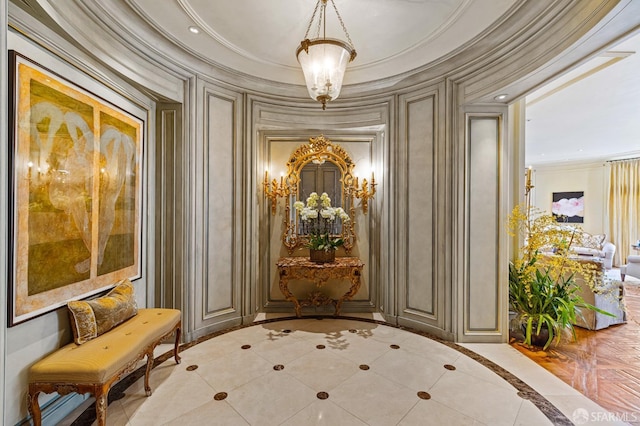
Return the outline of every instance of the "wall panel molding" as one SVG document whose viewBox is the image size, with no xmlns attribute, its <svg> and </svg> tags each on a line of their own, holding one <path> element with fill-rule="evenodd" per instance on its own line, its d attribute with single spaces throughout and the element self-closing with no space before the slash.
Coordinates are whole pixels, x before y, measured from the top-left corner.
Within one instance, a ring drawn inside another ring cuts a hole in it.
<svg viewBox="0 0 640 426">
<path fill-rule="evenodd" d="M 184 154 L 183 110 L 182 104 L 168 103 L 158 103 L 156 107 L 156 199 L 155 214 L 156 218 L 155 241 L 156 245 L 155 254 L 155 288 L 153 306 L 179 309 L 184 310 L 184 250 L 184 211 L 185 195 L 182 189 L 185 177 L 183 168 Z"/>
<path fill-rule="evenodd" d="M 512 195 L 506 182 L 510 174 L 513 153 L 505 142 L 506 126 L 506 109 L 494 108 L 469 107 L 463 111 L 464 123 L 463 136 L 465 149 L 461 152 L 465 173 L 461 182 L 463 186 L 461 202 L 463 217 L 463 231 L 459 236 L 463 250 L 458 259 L 458 290 L 462 298 L 456 303 L 458 323 L 457 340 L 462 341 L 489 341 L 504 342 L 508 337 L 507 319 L 508 293 L 508 240 L 504 228 L 508 214 L 508 208 Z"/>
<path fill-rule="evenodd" d="M 446 266 L 447 250 L 451 236 L 448 230 L 451 224 L 444 221 L 447 209 L 446 197 L 448 160 L 445 135 L 445 122 L 444 81 L 442 83 L 400 95 L 398 99 L 398 135 L 390 172 L 395 177 L 393 197 L 395 215 L 393 228 L 395 252 L 395 276 L 393 281 L 397 298 L 396 302 L 398 322 L 404 324 L 434 332 L 442 336 L 446 335 L 445 325 L 448 312 L 446 294 L 447 283 L 444 270 Z"/>
<path fill-rule="evenodd" d="M 204 80 L 197 80 L 196 102 L 200 107 L 197 116 L 194 148 L 191 153 L 190 163 L 192 167 L 192 202 L 194 207 L 189 238 L 193 239 L 191 258 L 194 275 L 188 284 L 190 296 L 193 322 L 189 338 L 193 339 L 213 331 L 242 323 L 243 313 L 243 295 L 244 271 L 247 267 L 245 256 L 245 232 L 246 216 L 243 209 L 245 194 L 243 186 L 245 174 L 242 124 L 243 96 L 239 93 L 222 88 Z"/>
</svg>

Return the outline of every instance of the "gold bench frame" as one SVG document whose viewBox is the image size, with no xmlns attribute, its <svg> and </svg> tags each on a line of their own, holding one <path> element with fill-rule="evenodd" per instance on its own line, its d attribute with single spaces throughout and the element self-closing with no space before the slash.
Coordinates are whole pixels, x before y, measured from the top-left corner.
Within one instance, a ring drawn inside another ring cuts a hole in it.
<svg viewBox="0 0 640 426">
<path fill-rule="evenodd" d="M 48 393 L 56 392 L 61 395 L 66 395 L 73 392 L 80 394 L 89 393 L 95 397 L 96 401 L 96 417 L 99 426 L 106 426 L 107 405 L 108 405 L 107 399 L 110 388 L 125 375 L 135 370 L 138 362 L 146 356 L 147 358 L 144 384 L 146 396 L 150 396 L 152 393 L 149 383 L 149 377 L 153 364 L 154 359 L 153 352 L 156 346 L 163 340 L 175 333 L 174 353 L 174 357 L 176 364 L 180 364 L 181 360 L 179 353 L 179 343 L 181 335 L 181 321 L 178 321 L 172 330 L 148 346 L 131 361 L 122 368 L 112 377 L 103 383 L 38 382 L 30 383 L 27 398 L 28 409 L 33 419 L 34 426 L 41 426 L 42 422 L 38 396 L 41 392 Z"/>
</svg>

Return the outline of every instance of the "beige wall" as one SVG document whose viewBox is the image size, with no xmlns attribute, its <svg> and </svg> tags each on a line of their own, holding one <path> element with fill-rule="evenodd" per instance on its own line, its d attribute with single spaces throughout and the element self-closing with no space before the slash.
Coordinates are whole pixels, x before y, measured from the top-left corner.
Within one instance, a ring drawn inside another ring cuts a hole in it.
<svg viewBox="0 0 640 426">
<path fill-rule="evenodd" d="M 552 192 L 584 191 L 585 209 L 584 223 L 580 226 L 587 232 L 600 235 L 606 229 L 604 221 L 605 216 L 607 175 L 605 165 L 601 162 L 596 163 L 583 163 L 549 166 L 542 166 L 534 167 L 533 178 L 534 185 L 532 203 L 535 207 L 551 213 Z"/>
<path fill-rule="evenodd" d="M 277 177 L 276 157 L 283 159 L 267 145 L 270 136 L 328 135 L 373 136 L 365 150 L 344 143 L 357 161 L 370 162 L 378 182 L 377 195 L 366 219 L 359 220 L 358 238 L 368 238 L 367 250 L 360 246 L 360 255 L 368 266 L 366 291 L 344 309 L 345 313 L 373 309 L 382 312 L 389 321 L 425 329 L 446 339 L 460 341 L 507 342 L 507 243 L 504 231 L 497 238 L 511 203 L 512 170 L 519 172 L 506 130 L 508 118 L 506 104 L 493 99 L 511 83 L 512 100 L 580 58 L 616 32 L 589 33 L 589 43 L 575 44 L 616 2 L 593 13 L 598 2 L 575 2 L 570 14 L 564 1 L 554 1 L 563 14 L 544 13 L 538 26 L 525 25 L 547 2 L 521 2 L 525 8 L 488 35 L 488 39 L 400 81 L 386 81 L 366 87 L 346 87 L 340 99 L 324 112 L 308 99 L 304 87 L 276 84 L 232 73 L 196 59 L 153 33 L 141 44 L 121 45 L 127 38 L 115 39 L 81 9 L 64 2 L 38 2 L 65 9 L 51 18 L 67 31 L 64 38 L 14 7 L 12 19 L 18 22 L 19 34 L 31 34 L 44 48 L 38 55 L 39 62 L 70 60 L 81 70 L 66 76 L 76 81 L 93 78 L 135 99 L 141 109 L 155 110 L 151 96 L 184 105 L 184 142 L 175 147 L 185 169 L 177 168 L 175 187 L 176 207 L 155 202 L 155 135 L 150 131 L 146 152 L 148 162 L 145 238 L 148 246 L 143 254 L 144 278 L 136 282 L 140 306 L 155 298 L 155 265 L 156 257 L 154 235 L 155 218 L 170 209 L 180 209 L 179 239 L 171 247 L 184 261 L 175 274 L 184 284 L 181 297 L 186 340 L 253 319 L 256 312 L 277 308 L 270 259 L 277 236 L 268 222 L 276 223 L 265 206 L 260 183 L 266 166 Z M 24 419 L 25 371 L 30 364 L 70 339 L 69 327 L 62 310 L 3 331 L 3 361 L 12 378 L 5 378 L 2 420 L 9 425 Z M 99 31 L 100 47 L 78 41 L 80 49 L 69 42 L 73 35 Z M 571 45 L 571 58 L 549 62 Z M 1 226 L 8 224 L 6 209 L 0 212 Z M 8 170 L 8 161 L 0 155 L 0 169 Z M 618 28 L 619 35 L 629 30 L 626 23 Z M 544 66 L 543 74 L 534 78 L 535 71 Z M 0 275 L 0 284 L 6 288 L 6 277 Z M 127 22 L 135 22 L 136 16 L 127 16 Z M 20 36 L 14 33 L 8 47 Z M 157 50 L 143 49 L 153 43 Z"/>
</svg>

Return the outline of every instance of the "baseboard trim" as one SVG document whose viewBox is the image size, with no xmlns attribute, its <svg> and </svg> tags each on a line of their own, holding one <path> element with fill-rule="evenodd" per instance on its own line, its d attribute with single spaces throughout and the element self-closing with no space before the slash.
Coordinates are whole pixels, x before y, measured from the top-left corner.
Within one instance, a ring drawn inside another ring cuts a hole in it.
<svg viewBox="0 0 640 426">
<path fill-rule="evenodd" d="M 46 403 L 41 409 L 42 417 L 42 424 L 59 424 L 77 408 L 83 404 L 86 400 L 90 398 L 90 394 L 82 394 L 72 393 L 64 396 L 59 395 Z M 16 424 L 16 426 L 30 425 L 33 418 L 29 415 Z"/>
</svg>

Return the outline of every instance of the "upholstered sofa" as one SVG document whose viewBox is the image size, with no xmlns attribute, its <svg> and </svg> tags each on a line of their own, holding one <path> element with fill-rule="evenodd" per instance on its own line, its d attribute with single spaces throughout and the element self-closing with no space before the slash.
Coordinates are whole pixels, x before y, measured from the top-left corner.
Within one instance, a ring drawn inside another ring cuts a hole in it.
<svg viewBox="0 0 640 426">
<path fill-rule="evenodd" d="M 624 288 L 621 282 L 612 280 L 601 281 L 595 288 L 591 288 L 583 279 L 577 278 L 576 282 L 580 287 L 580 294 L 585 302 L 614 315 L 610 316 L 588 309 L 578 309 L 577 321 L 574 325 L 591 330 L 599 330 L 613 325 L 627 323 L 626 312 L 624 306 Z"/>
<path fill-rule="evenodd" d="M 570 251 L 581 256 L 590 256 L 597 257 L 602 259 L 604 268 L 608 270 L 613 267 L 613 258 L 616 251 L 616 246 L 608 240 L 606 234 L 593 235 L 583 231 L 581 232 L 577 232 L 571 245 Z"/>
</svg>

